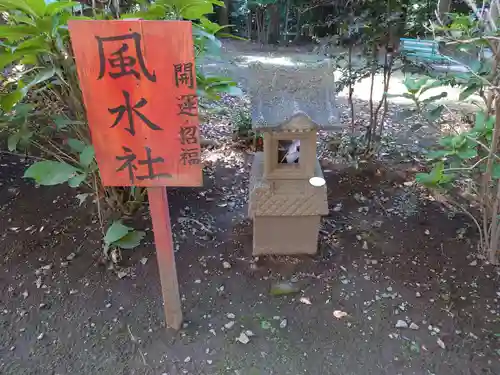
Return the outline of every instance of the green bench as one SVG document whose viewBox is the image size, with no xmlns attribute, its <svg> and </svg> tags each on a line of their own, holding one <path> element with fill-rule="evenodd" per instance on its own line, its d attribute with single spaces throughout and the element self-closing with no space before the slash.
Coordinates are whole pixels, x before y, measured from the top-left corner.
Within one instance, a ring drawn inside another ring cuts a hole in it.
<svg viewBox="0 0 500 375">
<path fill-rule="evenodd" d="M 400 50 L 400 54 L 412 62 L 423 65 L 436 64 L 450 64 L 453 60 L 439 52 L 439 44 L 434 40 L 428 40 L 404 38 L 401 38 Z"/>
</svg>

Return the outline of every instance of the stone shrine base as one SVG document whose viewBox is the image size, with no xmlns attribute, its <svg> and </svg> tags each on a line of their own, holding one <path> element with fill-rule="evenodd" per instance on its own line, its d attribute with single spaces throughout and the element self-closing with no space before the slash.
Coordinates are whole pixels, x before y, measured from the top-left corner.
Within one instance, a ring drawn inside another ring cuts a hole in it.
<svg viewBox="0 0 500 375">
<path fill-rule="evenodd" d="M 317 250 L 320 221 L 321 216 L 328 214 L 327 194 L 326 186 L 318 187 L 313 187 L 307 179 L 264 179 L 264 153 L 256 153 L 250 174 L 249 203 L 249 217 L 253 219 L 253 255 L 260 255 L 268 254 L 285 255 L 315 254 Z M 316 159 L 315 176 L 323 177 L 319 163 Z"/>
<path fill-rule="evenodd" d="M 275 254 L 281 255 L 315 254 L 317 252 L 318 232 L 321 216 L 316 215 L 312 216 L 256 216 L 253 220 L 253 255 Z"/>
</svg>

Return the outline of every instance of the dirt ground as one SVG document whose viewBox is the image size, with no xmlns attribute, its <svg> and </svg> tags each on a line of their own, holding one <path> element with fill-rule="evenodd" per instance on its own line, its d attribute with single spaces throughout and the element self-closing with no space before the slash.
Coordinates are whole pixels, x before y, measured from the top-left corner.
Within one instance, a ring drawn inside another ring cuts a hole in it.
<svg viewBox="0 0 500 375">
<path fill-rule="evenodd" d="M 120 275 L 103 267 L 99 260 L 101 235 L 91 201 L 79 206 L 77 191 L 64 187 L 39 188 L 20 178 L 29 160 L 0 153 L 0 260 L 0 374 L 148 374 L 263 375 L 267 374 L 376 375 L 415 375 L 500 374 L 500 270 L 475 255 L 476 233 L 468 220 L 445 210 L 441 204 L 411 182 L 416 166 L 411 164 L 371 165 L 357 170 L 322 161 L 328 186 L 330 214 L 322 220 L 318 255 L 311 257 L 251 257 L 252 227 L 246 216 L 248 175 L 252 153 L 225 144 L 205 151 L 204 188 L 169 190 L 179 281 L 185 316 L 184 328 L 177 334 L 164 328 L 161 293 L 147 207 L 138 216 L 135 226 L 148 232 L 148 241 L 137 249 L 124 253 L 125 267 Z M 270 288 L 280 281 L 297 287 L 297 293 L 279 297 L 270 294 Z M 203 125 L 229 139 L 231 129 L 224 123 Z M 243 332 L 251 339 L 246 345 L 235 340 Z"/>
</svg>

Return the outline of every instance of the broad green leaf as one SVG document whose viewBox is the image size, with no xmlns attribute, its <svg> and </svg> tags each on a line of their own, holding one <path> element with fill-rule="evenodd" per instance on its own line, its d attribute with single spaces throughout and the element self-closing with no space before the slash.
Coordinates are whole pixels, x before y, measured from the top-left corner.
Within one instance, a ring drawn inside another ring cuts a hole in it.
<svg viewBox="0 0 500 375">
<path fill-rule="evenodd" d="M 491 144 L 492 140 L 492 132 L 490 132 L 486 134 L 485 137 L 487 141 L 488 144 Z"/>
<path fill-rule="evenodd" d="M 68 185 L 73 188 L 79 187 L 81 184 L 81 183 L 85 181 L 87 177 L 87 174 L 85 173 L 80 173 L 73 177 L 68 180 Z"/>
<path fill-rule="evenodd" d="M 10 52 L 5 52 L 0 54 L 0 70 L 2 70 L 7 66 L 17 60 L 21 59 L 24 55 L 24 53 L 17 51 L 16 52 L 8 53 Z"/>
<path fill-rule="evenodd" d="M 202 30 L 198 29 L 197 30 L 193 29 L 195 36 L 195 50 L 199 56 L 199 52 L 205 53 L 216 56 L 220 54 L 220 50 L 222 45 L 219 39 L 213 35 Z"/>
<path fill-rule="evenodd" d="M 30 56 L 36 60 L 37 54 L 42 53 L 47 53 L 47 51 L 44 47 L 34 46 L 23 48 L 22 49 L 18 48 L 13 52 L 5 52 L 0 54 L 0 71 L 8 65 L 16 61 L 19 61 L 29 56 Z"/>
<path fill-rule="evenodd" d="M 415 176 L 415 178 L 417 182 L 422 184 L 425 186 L 432 186 L 436 184 L 437 182 L 430 173 L 417 173 Z"/>
<path fill-rule="evenodd" d="M 446 156 L 449 155 L 449 151 L 443 150 L 436 150 L 430 152 L 425 155 L 427 158 L 431 160 L 441 158 Z"/>
<path fill-rule="evenodd" d="M 138 12 L 121 14 L 119 18 L 124 19 L 137 18 L 145 20 L 158 20 L 164 17 L 165 16 L 165 12 L 163 11 L 156 13 L 148 11 L 146 12 Z M 161 8 L 156 8 L 159 9 Z"/>
<path fill-rule="evenodd" d="M 71 16 L 67 19 L 70 20 L 94 20 L 94 18 L 85 16 Z M 96 18 L 99 19 L 99 17 Z"/>
<path fill-rule="evenodd" d="M 451 142 L 451 144 L 454 149 L 458 149 L 462 147 L 467 141 L 467 139 L 464 134 L 459 134 L 457 135 L 452 137 Z"/>
<path fill-rule="evenodd" d="M 39 71 L 32 81 L 25 86 L 20 81 L 16 90 L 4 96 L 0 100 L 0 107 L 5 111 L 9 111 L 20 101 L 21 101 L 28 92 L 30 88 L 49 79 L 53 77 L 55 73 L 55 68 L 47 68 Z"/>
<path fill-rule="evenodd" d="M 105 244 L 106 244 L 110 245 L 119 240 L 128 234 L 128 233 L 133 229 L 129 227 L 124 225 L 120 220 L 113 222 L 106 232 L 104 239 Z"/>
<path fill-rule="evenodd" d="M 86 146 L 85 143 L 80 140 L 72 138 L 68 138 L 67 143 L 70 148 L 74 151 L 78 153 L 82 153 Z"/>
<path fill-rule="evenodd" d="M 135 248 L 140 245 L 140 244 L 142 240 L 145 236 L 145 232 L 141 231 L 135 231 L 135 230 L 130 232 L 118 240 L 113 243 L 113 245 L 123 249 L 131 249 Z"/>
<path fill-rule="evenodd" d="M 37 48 L 38 51 L 42 50 L 40 49 L 46 50 L 46 53 L 51 53 L 50 44 L 46 41 L 46 37 L 43 35 L 38 35 L 38 36 L 30 38 L 22 42 L 17 45 L 16 50 L 22 50 L 28 48 Z M 36 52 L 39 53 L 41 52 Z"/>
<path fill-rule="evenodd" d="M 25 96 L 25 92 L 23 88 L 19 88 L 7 94 L 0 97 L 0 107 L 3 111 L 8 112 L 10 112 L 15 105 Z"/>
<path fill-rule="evenodd" d="M 456 155 L 462 159 L 471 159 L 477 157 L 478 154 L 476 149 L 474 148 L 469 148 L 467 149 L 458 151 Z"/>
<path fill-rule="evenodd" d="M 48 4 L 45 10 L 45 14 L 49 15 L 53 15 L 58 13 L 64 10 L 64 9 L 71 8 L 75 6 L 79 6 L 80 4 L 79 2 L 60 0 L 59 1 Z"/>
<path fill-rule="evenodd" d="M 225 3 L 223 2 L 225 1 L 217 0 L 208 0 L 214 5 L 216 5 L 222 7 L 226 7 Z"/>
<path fill-rule="evenodd" d="M 29 131 L 23 127 L 20 132 L 21 136 L 20 137 L 20 141 L 18 145 L 18 147 L 26 147 L 30 142 L 35 132 Z"/>
<path fill-rule="evenodd" d="M 422 103 L 426 104 L 431 103 L 435 101 L 439 100 L 448 96 L 448 93 L 446 92 L 442 92 L 442 93 L 435 95 L 429 97 L 423 100 L 422 99 Z"/>
<path fill-rule="evenodd" d="M 189 20 L 196 20 L 202 18 L 204 15 L 213 13 L 213 7 L 211 3 L 205 2 L 201 2 L 185 6 L 181 11 L 182 17 Z"/>
<path fill-rule="evenodd" d="M 438 120 L 441 116 L 444 109 L 444 106 L 440 105 L 429 111 L 430 112 L 425 113 L 425 117 L 430 121 L 434 121 Z"/>
<path fill-rule="evenodd" d="M 78 173 L 78 169 L 64 162 L 48 160 L 37 162 L 30 166 L 25 172 L 23 178 L 31 178 L 41 185 L 57 185 L 66 182 Z"/>
<path fill-rule="evenodd" d="M 426 77 L 418 79 L 414 79 L 410 77 L 406 77 L 404 81 L 404 84 L 409 92 L 412 94 L 416 94 L 427 82 L 430 79 Z"/>
<path fill-rule="evenodd" d="M 205 89 L 220 90 L 224 91 L 225 89 L 226 91 L 227 87 L 235 87 L 236 85 L 236 83 L 232 81 L 217 81 L 210 83 L 206 82 L 205 87 Z"/>
<path fill-rule="evenodd" d="M 440 80 L 436 80 L 429 83 L 426 83 L 426 85 L 420 89 L 419 95 L 421 95 L 430 89 L 440 87 L 444 85 L 443 82 L 439 81 Z"/>
<path fill-rule="evenodd" d="M 80 163 L 83 167 L 87 168 L 92 162 L 94 158 L 95 153 L 94 151 L 94 147 L 91 145 L 87 145 L 83 150 L 80 155 Z"/>
<path fill-rule="evenodd" d="M 0 0 L 0 10 L 5 10 L 11 12 L 13 11 L 11 10 L 20 10 L 25 12 L 34 17 L 38 16 L 37 12 L 29 6 L 26 0 Z"/>
<path fill-rule="evenodd" d="M 500 179 L 500 163 L 496 162 L 495 162 L 492 168 L 492 178 L 496 179 Z"/>
<path fill-rule="evenodd" d="M 28 83 L 26 87 L 27 89 L 37 85 L 46 81 L 52 78 L 56 74 L 56 70 L 53 66 L 49 68 L 45 68 L 39 71 L 33 79 L 33 80 Z"/>
<path fill-rule="evenodd" d="M 222 84 L 231 84 L 235 85 L 236 83 L 229 78 L 228 77 L 218 76 L 203 76 L 202 79 L 204 83 L 209 84 L 219 85 Z"/>
<path fill-rule="evenodd" d="M 444 163 L 442 162 L 437 162 L 433 167 L 432 172 L 431 170 L 431 175 L 435 178 L 439 180 L 442 176 L 444 171 Z"/>
<path fill-rule="evenodd" d="M 33 105 L 24 103 L 22 104 L 20 104 L 16 105 L 14 109 L 16 117 L 17 116 L 19 116 L 25 119 L 35 107 Z"/>
<path fill-rule="evenodd" d="M 205 86 L 205 89 L 208 93 L 213 94 L 222 93 L 226 93 L 232 96 L 242 96 L 243 94 L 242 90 L 240 88 L 233 85 L 230 85 L 226 83 L 223 83 L 219 85 L 214 85 L 214 84 Z"/>
<path fill-rule="evenodd" d="M 215 34 L 223 28 L 223 27 L 216 23 L 211 21 L 207 18 L 205 17 L 201 17 L 200 20 L 200 24 L 202 29 L 211 34 Z"/>
<path fill-rule="evenodd" d="M 20 64 L 27 65 L 36 65 L 38 61 L 36 56 L 34 55 L 24 55 L 19 61 Z"/>
<path fill-rule="evenodd" d="M 33 18 L 29 16 L 24 13 L 16 12 L 12 12 L 9 14 L 9 18 L 17 24 L 25 24 L 36 27 L 36 22 Z"/>
<path fill-rule="evenodd" d="M 454 137 L 452 136 L 444 136 L 446 137 L 442 137 L 438 142 L 441 146 L 446 147 L 447 147 L 451 148 L 453 143 L 452 142 L 452 141 Z"/>
<path fill-rule="evenodd" d="M 473 82 L 475 83 L 470 84 L 467 88 L 462 91 L 459 96 L 459 100 L 464 100 L 466 99 L 477 91 L 478 91 L 481 86 L 477 83 Z"/>
<path fill-rule="evenodd" d="M 477 73 L 478 72 L 481 70 L 482 64 L 480 60 L 475 60 L 470 63 L 469 68 L 470 70 Z"/>
<path fill-rule="evenodd" d="M 475 120 L 475 124 L 474 129 L 480 131 L 484 130 L 486 121 L 486 115 L 484 111 L 479 111 L 476 113 Z"/>
<path fill-rule="evenodd" d="M 53 116 L 52 118 L 55 124 L 56 130 L 61 131 L 61 130 L 65 130 L 69 125 L 83 125 L 86 123 L 82 121 L 72 120 L 71 120 L 66 117 L 61 115 L 56 115 L 58 116 Z"/>
<path fill-rule="evenodd" d="M 157 20 L 161 19 L 165 17 L 167 11 L 165 7 L 160 5 L 151 4 L 147 11 L 142 11 L 122 14 L 120 17 L 121 19 L 136 18 L 140 18 L 146 20 Z"/>
<path fill-rule="evenodd" d="M 51 34 L 52 38 L 60 39 L 69 36 L 68 25 L 68 21 L 72 15 L 70 11 L 66 11 L 64 12 L 60 12 L 57 14 L 52 16 L 53 21 L 52 24 L 52 30 Z M 59 41 L 57 44 L 60 45 Z"/>
<path fill-rule="evenodd" d="M 218 36 L 222 38 L 229 38 L 237 40 L 245 41 L 249 41 L 249 39 L 248 38 L 244 38 L 239 36 L 228 33 L 222 33 L 218 32 L 217 35 Z"/>
<path fill-rule="evenodd" d="M 16 132 L 8 137 L 8 149 L 10 152 L 14 152 L 17 148 L 17 146 L 21 138 L 21 136 L 20 132 Z"/>
<path fill-rule="evenodd" d="M 193 35 L 197 36 L 204 37 L 212 41 L 217 45 L 215 46 L 221 47 L 222 45 L 220 41 L 213 34 L 206 31 L 197 26 L 193 25 Z"/>
<path fill-rule="evenodd" d="M 444 166 L 444 162 L 439 162 L 434 165 L 430 173 L 416 173 L 416 181 L 424 185 L 424 186 L 433 187 L 439 185 L 443 177 Z"/>
<path fill-rule="evenodd" d="M 31 45 L 29 44 L 26 46 L 18 46 L 15 51 L 15 53 L 18 53 L 23 55 L 24 56 L 31 55 L 36 56 L 40 54 L 53 54 L 51 50 L 47 49 L 47 45 L 45 44 L 35 44 Z"/>
<path fill-rule="evenodd" d="M 39 16 L 42 17 L 45 13 L 46 6 L 45 1 L 46 0 L 20 0 L 26 2 L 29 7 Z"/>
<path fill-rule="evenodd" d="M 41 18 L 38 18 L 36 21 L 37 28 L 38 28 L 40 32 L 44 33 L 51 34 L 54 26 L 54 17 L 50 16 L 45 16 Z"/>
<path fill-rule="evenodd" d="M 444 187 L 444 186 L 448 184 L 454 180 L 455 180 L 455 175 L 453 174 L 443 174 L 440 179 L 439 184 L 440 185 Z"/>
<path fill-rule="evenodd" d="M 37 28 L 32 26 L 26 25 L 0 25 L 0 38 L 3 38 L 9 41 L 17 41 L 21 39 L 31 36 L 35 36 L 39 35 Z"/>
</svg>

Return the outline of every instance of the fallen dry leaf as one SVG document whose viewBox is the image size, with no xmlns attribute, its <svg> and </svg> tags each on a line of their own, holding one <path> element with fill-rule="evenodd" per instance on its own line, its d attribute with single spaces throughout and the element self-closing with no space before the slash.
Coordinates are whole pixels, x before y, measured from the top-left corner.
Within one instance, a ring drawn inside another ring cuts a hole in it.
<svg viewBox="0 0 500 375">
<path fill-rule="evenodd" d="M 300 299 L 300 303 L 301 302 L 305 304 L 310 305 L 312 304 L 309 298 L 305 297 L 301 297 Z"/>
<path fill-rule="evenodd" d="M 333 312 L 333 316 L 338 319 L 340 319 L 348 315 L 346 312 L 340 310 L 336 310 Z"/>
<path fill-rule="evenodd" d="M 437 344 L 443 349 L 445 349 L 446 348 L 444 343 L 439 337 L 437 340 Z"/>
<path fill-rule="evenodd" d="M 272 285 L 270 292 L 271 296 L 279 296 L 296 293 L 300 290 L 293 284 L 289 282 L 281 282 L 276 284 Z"/>
</svg>

